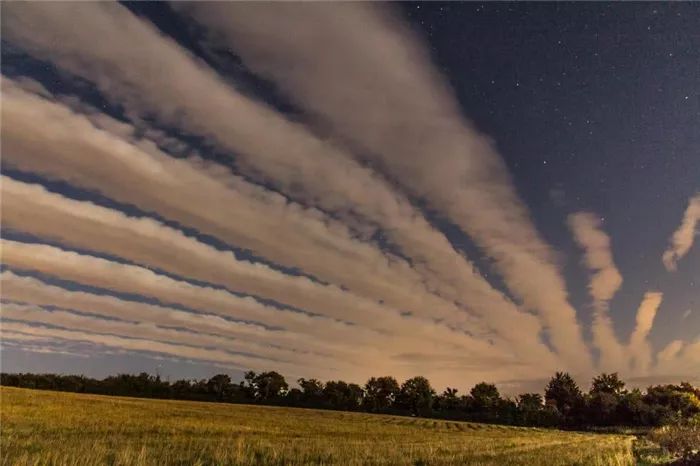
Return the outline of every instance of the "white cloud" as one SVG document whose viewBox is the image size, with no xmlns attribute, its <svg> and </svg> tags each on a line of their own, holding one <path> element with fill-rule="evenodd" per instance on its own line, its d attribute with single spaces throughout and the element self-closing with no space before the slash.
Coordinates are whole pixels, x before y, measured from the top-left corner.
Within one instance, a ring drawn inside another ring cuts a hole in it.
<svg viewBox="0 0 700 466">
<path fill-rule="evenodd" d="M 335 367 L 334 372 L 341 368 L 354 373 L 352 359 L 340 359 L 307 352 L 298 352 L 272 346 L 273 338 L 259 342 L 245 341 L 215 335 L 198 333 L 188 330 L 166 329 L 149 322 L 127 322 L 113 318 L 107 320 L 61 310 L 48 311 L 37 307 L 18 304 L 4 303 L 0 315 L 5 319 L 16 320 L 93 333 L 107 334 L 184 345 L 201 348 L 214 348 L 234 353 L 254 354 L 256 358 L 261 360 L 256 366 L 260 368 L 281 365 L 297 374 L 301 372 L 300 368 L 306 365 L 313 365 L 319 372 L 330 367 Z"/>
<path fill-rule="evenodd" d="M 168 123 L 210 138 L 219 145 L 238 154 L 241 168 L 311 203 L 333 211 L 342 218 L 357 216 L 382 226 L 392 240 L 416 260 L 411 281 L 387 294 L 387 283 L 374 279 L 377 272 L 363 273 L 360 267 L 332 266 L 328 257 L 313 265 L 307 259 L 302 266 L 320 278 L 341 284 L 355 292 L 357 277 L 374 277 L 371 283 L 363 283 L 362 293 L 387 301 L 394 307 L 422 313 L 429 308 L 433 314 L 446 305 L 424 293 L 420 303 L 407 303 L 406 292 L 427 286 L 481 316 L 492 330 L 502 335 L 511 343 L 537 352 L 546 358 L 548 351 L 539 339 L 539 325 L 527 313 L 521 312 L 474 271 L 474 267 L 454 251 L 443 235 L 432 228 L 404 197 L 398 194 L 380 177 L 356 162 L 338 147 L 316 138 L 301 126 L 285 119 L 271 109 L 240 94 L 204 65 L 123 8 L 109 3 L 77 7 L 51 4 L 40 8 L 14 6 L 6 11 L 10 25 L 4 32 L 8 40 L 75 73 L 94 81 L 107 96 L 126 106 L 130 113 L 157 115 Z M 266 257 L 287 265 L 300 266 L 287 254 L 295 249 L 287 245 L 273 257 L 270 242 L 265 242 Z M 393 284 L 405 266 L 395 258 L 388 258 L 392 271 L 385 278 Z M 165 86 L 149 78 L 156 71 L 168 70 L 171 77 Z M 208 225 L 205 231 L 221 237 L 221 226 Z M 340 275 L 340 270 L 354 272 L 340 281 L 326 278 Z M 159 206 L 158 213 L 173 216 L 173 209 Z M 74 28 L 77 16 L 84 19 L 84 28 Z M 579 351 L 572 360 L 579 362 L 588 353 Z M 52 34 L 27 34 L 28 27 Z M 95 36 L 102 38 L 98 46 L 88 45 Z M 567 349 L 578 340 L 575 334 L 566 344 Z M 178 213 L 182 222 L 182 207 L 178 204 Z M 198 217 L 196 226 L 202 228 L 202 219 Z M 226 240 L 235 242 L 228 233 Z M 197 217 L 204 215 L 199 207 Z M 266 231 L 280 231 L 269 227 Z"/>
<path fill-rule="evenodd" d="M 131 350 L 163 353 L 185 358 L 222 363 L 230 367 L 246 370 L 253 367 L 259 369 L 268 368 L 272 360 L 244 355 L 235 355 L 219 349 L 211 349 L 188 346 L 180 343 L 176 344 L 145 339 L 93 333 L 89 331 L 73 330 L 34 325 L 30 325 L 20 322 L 4 321 L 3 326 L 3 332 L 10 332 L 11 337 L 16 338 L 16 333 L 27 335 L 26 339 L 37 338 L 50 338 L 77 341 L 81 341 Z M 284 363 L 278 364 L 285 367 L 290 375 L 299 375 L 298 367 Z"/>
<path fill-rule="evenodd" d="M 135 322 L 149 322 L 159 326 L 180 327 L 197 332 L 225 336 L 252 342 L 261 341 L 298 351 L 309 351 L 341 358 L 352 358 L 354 354 L 351 347 L 344 346 L 336 342 L 329 345 L 309 338 L 306 334 L 290 332 L 283 330 L 272 330 L 258 324 L 229 320 L 214 314 L 188 312 L 175 308 L 122 299 L 107 295 L 101 295 L 78 291 L 71 291 L 55 286 L 50 285 L 31 277 L 19 276 L 9 271 L 3 271 L 0 275 L 3 299 L 40 306 L 52 306 L 101 316 Z"/>
<path fill-rule="evenodd" d="M 62 106 L 26 93 L 6 82 L 3 135 L 5 147 L 9 147 L 8 163 L 96 190 L 123 202 L 133 203 L 146 210 L 152 210 L 235 244 L 246 247 L 282 264 L 298 267 L 332 283 L 341 284 L 357 294 L 383 301 L 396 309 L 406 309 L 424 318 L 438 318 L 472 331 L 477 330 L 471 317 L 448 300 L 441 299 L 426 290 L 423 276 L 404 262 L 383 253 L 370 245 L 355 240 L 343 225 L 325 218 L 317 211 L 304 210 L 277 197 L 272 200 L 253 188 L 237 191 L 202 172 L 189 163 L 176 160 L 143 143 L 136 145 L 92 126 L 90 122 Z M 453 268 L 463 271 L 460 292 L 465 302 L 486 326 L 525 355 L 551 360 L 552 356 L 539 339 L 539 326 L 533 317 L 520 311 L 500 293 L 474 273 L 466 261 L 455 256 L 457 261 L 443 261 L 442 269 Z M 431 242 L 415 242 L 431 256 Z M 38 135 L 32 130 L 37 121 L 42 121 L 43 132 Z M 132 180 L 128 187 L 121 181 L 126 177 Z M 229 211 L 236 211 L 236 218 L 225 215 Z M 284 232 L 285 242 L 279 242 L 280 232 Z M 415 230 L 405 227 L 406 234 L 410 235 Z M 238 179 L 235 184 L 239 186 L 244 183 Z"/>
<path fill-rule="evenodd" d="M 118 211 L 101 207 L 88 202 L 76 201 L 48 191 L 38 185 L 31 185 L 2 177 L 2 218 L 6 227 L 13 228 L 39 237 L 57 239 L 63 243 L 84 249 L 115 255 L 148 267 L 158 268 L 180 276 L 226 287 L 233 291 L 252 294 L 321 315 L 392 333 L 403 331 L 428 337 L 479 345 L 475 341 L 425 319 L 401 316 L 400 312 L 367 299 L 342 290 L 336 286 L 317 283 L 303 277 L 284 274 L 264 265 L 238 260 L 233 253 L 218 250 L 186 236 L 177 230 L 167 227 L 152 219 L 130 217 Z"/>
<path fill-rule="evenodd" d="M 601 221 L 594 214 L 587 212 L 580 212 L 569 216 L 568 222 L 576 241 L 584 251 L 584 261 L 586 265 L 592 272 L 589 288 L 590 295 L 593 299 L 594 315 L 592 327 L 593 342 L 601 351 L 600 360 L 598 366 L 600 370 L 611 372 L 616 371 L 623 372 L 627 365 L 627 359 L 625 350 L 616 336 L 612 320 L 609 315 L 609 303 L 622 284 L 622 277 L 614 262 L 611 249 L 610 238 L 602 229 Z"/>
<path fill-rule="evenodd" d="M 554 345 L 570 366 L 584 371 L 590 369 L 589 352 L 582 338 L 575 311 L 568 302 L 565 282 L 555 264 L 553 252 L 540 236 L 513 186 L 508 172 L 493 143 L 462 118 L 457 102 L 444 80 L 431 65 L 426 50 L 412 34 L 383 9 L 369 4 L 242 5 L 234 4 L 190 4 L 178 6 L 226 38 L 227 45 L 233 47 L 254 70 L 272 78 L 289 97 L 321 117 L 340 140 L 347 141 L 384 170 L 405 189 L 429 202 L 430 207 L 445 214 L 474 239 L 495 262 L 507 285 L 530 308 L 538 311 Z"/>
<path fill-rule="evenodd" d="M 652 350 L 647 338 L 652 329 L 654 320 L 658 309 L 661 303 L 663 295 L 659 292 L 647 292 L 644 297 L 637 311 L 635 328 L 630 338 L 629 347 L 635 373 L 642 375 L 648 375 L 652 361 Z"/>
<path fill-rule="evenodd" d="M 326 318 L 309 316 L 260 304 L 249 298 L 239 298 L 222 290 L 198 286 L 164 277 L 142 268 L 60 250 L 54 247 L 3 240 L 3 259 L 7 266 L 18 269 L 32 270 L 95 287 L 156 298 L 164 304 L 171 303 L 213 315 L 259 322 L 283 330 L 279 344 L 288 349 L 298 334 L 314 340 L 310 346 L 320 354 L 330 353 L 338 356 L 340 362 L 351 359 L 356 370 L 347 369 L 348 377 L 359 381 L 378 371 L 387 371 L 405 376 L 415 373 L 432 374 L 447 383 L 449 379 L 446 367 L 434 363 L 459 354 L 464 360 L 469 359 L 475 368 L 474 372 L 463 375 L 472 383 L 475 374 L 490 374 L 494 379 L 503 378 L 514 373 L 523 374 L 551 370 L 535 362 L 529 364 L 504 353 L 502 348 L 488 347 L 475 343 L 469 346 L 469 338 L 449 338 L 436 331 L 433 340 L 405 329 L 397 329 L 397 334 L 378 333 L 362 327 L 348 325 Z M 55 288 L 33 293 L 36 283 L 27 285 L 25 277 L 19 285 L 16 280 L 8 281 L 9 296 L 31 296 L 27 300 L 38 304 L 52 302 L 83 311 L 92 306 L 91 312 L 106 316 L 117 312 L 128 304 L 115 304 L 115 298 L 96 297 L 63 292 L 63 297 Z M 138 305 L 130 312 L 147 311 L 152 314 L 143 321 L 164 323 L 163 319 L 173 318 L 172 312 L 165 313 L 163 306 Z M 396 355 L 415 352 L 417 348 L 426 357 L 421 360 L 409 360 L 402 364 L 396 364 Z M 192 330 L 201 328 L 203 318 L 191 316 Z M 308 364 L 305 375 L 317 373 L 318 365 Z M 259 344 L 269 344 L 268 334 L 260 334 Z M 239 328 L 232 326 L 229 331 L 239 333 Z M 459 349 L 454 346 L 461 342 L 465 347 Z M 176 318 L 184 318 L 181 312 Z"/>
<path fill-rule="evenodd" d="M 662 256 L 662 260 L 667 270 L 671 271 L 676 270 L 677 264 L 688 252 L 691 248 L 697 235 L 696 230 L 697 225 L 700 221 L 700 192 L 689 199 L 688 207 L 685 212 L 681 223 L 671 237 L 669 242 L 669 246 Z"/>
</svg>

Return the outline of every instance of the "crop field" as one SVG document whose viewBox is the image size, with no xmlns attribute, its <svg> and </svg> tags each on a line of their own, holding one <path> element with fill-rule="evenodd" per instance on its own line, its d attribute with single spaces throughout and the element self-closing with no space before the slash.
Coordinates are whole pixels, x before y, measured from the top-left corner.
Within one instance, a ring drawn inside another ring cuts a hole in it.
<svg viewBox="0 0 700 466">
<path fill-rule="evenodd" d="M 1 465 L 298 465 L 305 464 L 328 465 L 537 465 L 633 465 L 632 438 L 627 436 L 580 433 L 368 414 L 288 408 L 126 398 L 29 390 L 1 387 Z"/>
</svg>

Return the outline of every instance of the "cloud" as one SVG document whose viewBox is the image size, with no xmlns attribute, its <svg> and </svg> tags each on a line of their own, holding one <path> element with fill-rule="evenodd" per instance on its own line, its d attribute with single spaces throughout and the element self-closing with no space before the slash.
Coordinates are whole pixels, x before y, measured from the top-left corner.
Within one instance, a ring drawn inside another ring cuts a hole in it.
<svg viewBox="0 0 700 466">
<path fill-rule="evenodd" d="M 690 343 L 684 342 L 680 340 L 674 340 L 657 354 L 657 364 L 654 371 L 657 374 L 664 376 L 673 376 L 676 381 L 680 378 L 696 383 L 698 382 L 698 376 L 700 368 L 700 339 Z M 684 375 L 679 377 L 679 373 Z"/>
<path fill-rule="evenodd" d="M 663 294 L 659 292 L 646 292 L 637 312 L 636 319 L 636 325 L 629 341 L 629 350 L 633 360 L 635 373 L 646 376 L 649 371 L 652 361 L 651 347 L 647 338 L 652 329 L 653 323 L 659 306 L 662 300 Z"/>
<path fill-rule="evenodd" d="M 280 195 L 250 195 L 251 187 L 246 190 L 233 190 L 187 163 L 164 154 L 147 141 L 137 145 L 105 131 L 96 129 L 87 118 L 77 115 L 64 106 L 17 89 L 10 80 L 4 80 L 2 109 L 4 162 L 20 169 L 67 181 L 75 185 L 99 192 L 118 201 L 134 205 L 216 237 L 242 248 L 247 248 L 279 264 L 298 268 L 325 281 L 343 286 L 367 297 L 384 301 L 397 308 L 428 317 L 426 308 L 435 316 L 457 322 L 468 318 L 467 313 L 425 291 L 421 278 L 406 263 L 354 238 L 344 225 L 324 217 L 321 212 L 289 203 Z M 41 124 L 44 129 L 39 135 L 33 129 L 35 124 Z"/>
<path fill-rule="evenodd" d="M 672 361 L 676 358 L 684 346 L 684 342 L 680 340 L 674 340 L 671 342 L 658 353 L 657 357 L 658 365 L 661 366 L 665 363 Z"/>
<path fill-rule="evenodd" d="M 3 108 L 5 146 L 12 148 L 5 160 L 20 168 L 67 180 L 78 185 L 97 190 L 111 197 L 158 213 L 240 246 L 246 247 L 282 264 L 298 267 L 332 283 L 340 284 L 357 294 L 383 301 L 396 309 L 406 309 L 424 318 L 437 318 L 473 330 L 474 322 L 465 311 L 427 291 L 424 284 L 425 276 L 401 260 L 387 256 L 370 245 L 355 240 L 343 225 L 323 217 L 319 212 L 301 209 L 278 196 L 261 195 L 254 187 L 235 190 L 202 172 L 190 163 L 173 159 L 145 143 L 135 144 L 95 127 L 87 120 L 61 105 L 27 93 L 6 82 L 6 103 Z M 453 260 L 441 261 L 440 269 L 462 270 L 459 292 L 469 307 L 489 328 L 523 353 L 551 360 L 549 352 L 539 339 L 539 326 L 533 317 L 522 312 L 473 271 L 473 267 L 453 252 Z M 427 236 L 411 250 L 425 249 L 425 256 L 433 257 L 432 240 Z M 38 136 L 32 129 L 36 121 L 43 121 L 44 131 Z M 429 231 L 404 227 L 402 231 L 409 237 L 416 231 Z M 133 181 L 127 189 L 122 180 L 126 176 Z M 225 216 L 226 211 L 236 211 L 236 219 Z M 280 231 L 285 233 L 285 243 L 278 242 Z M 240 179 L 234 185 L 244 185 Z"/>
<path fill-rule="evenodd" d="M 462 228 L 492 258 L 510 290 L 521 299 L 526 307 L 538 311 L 554 346 L 569 366 L 585 371 L 591 368 L 588 350 L 583 340 L 573 307 L 568 303 L 565 283 L 555 263 L 554 254 L 538 233 L 516 192 L 506 167 L 491 141 L 462 118 L 457 102 L 447 84 L 430 63 L 427 52 L 418 39 L 383 8 L 368 4 L 296 5 L 187 4 L 175 5 L 224 38 L 253 70 L 270 78 L 295 102 L 318 116 L 337 138 L 368 158 L 394 181 Z"/>
<path fill-rule="evenodd" d="M 265 341 L 272 345 L 288 348 L 297 351 L 309 351 L 341 358 L 353 358 L 353 353 L 351 348 L 338 344 L 325 344 L 314 339 L 309 339 L 307 335 L 283 330 L 273 330 L 257 324 L 226 319 L 214 314 L 189 312 L 175 308 L 122 299 L 107 295 L 102 295 L 78 291 L 72 291 L 45 283 L 32 277 L 20 276 L 8 271 L 3 271 L 0 276 L 4 300 L 43 306 L 50 306 L 134 322 L 149 322 L 160 326 L 186 328 L 192 331 L 230 337 L 250 342 Z"/>
<path fill-rule="evenodd" d="M 669 246 L 662 256 L 662 260 L 667 270 L 672 271 L 676 270 L 677 264 L 688 252 L 691 248 L 694 242 L 696 234 L 696 227 L 700 219 L 700 193 L 698 193 L 690 198 L 689 202 L 681 223 L 671 237 L 669 242 Z"/>
<path fill-rule="evenodd" d="M 298 374 L 304 365 L 312 365 L 319 371 L 329 368 L 335 368 L 331 373 L 336 373 L 341 368 L 353 373 L 353 359 L 339 359 L 308 352 L 298 352 L 269 345 L 275 340 L 269 339 L 267 344 L 258 342 L 244 341 L 186 330 L 160 327 L 150 322 L 127 322 L 113 318 L 109 320 L 61 310 L 48 311 L 37 307 L 19 304 L 5 303 L 0 313 L 4 321 L 9 320 L 22 321 L 93 333 L 107 334 L 184 345 L 201 348 L 214 348 L 233 353 L 253 355 L 261 361 L 257 363 L 258 368 L 282 365 Z"/>
<path fill-rule="evenodd" d="M 540 325 L 527 313 L 522 312 L 478 274 L 472 264 L 454 250 L 442 233 L 434 229 L 405 197 L 394 191 L 391 185 L 336 146 L 319 139 L 300 125 L 289 121 L 272 109 L 247 97 L 225 82 L 212 70 L 121 6 L 100 4 L 78 8 L 63 4 L 44 8 L 14 7 L 7 9 L 5 34 L 9 40 L 44 58 L 51 60 L 68 70 L 93 81 L 106 96 L 125 106 L 131 113 L 159 116 L 167 123 L 208 138 L 211 142 L 237 154 L 237 165 L 248 174 L 333 213 L 347 222 L 358 216 L 365 221 L 382 227 L 389 238 L 414 260 L 411 270 L 397 258 L 372 252 L 370 257 L 354 245 L 345 245 L 344 253 L 365 262 L 350 268 L 346 256 L 341 267 L 332 265 L 332 256 L 323 255 L 323 260 L 310 265 L 308 255 L 300 262 L 300 252 L 290 244 L 280 245 L 274 240 L 263 242 L 259 232 L 246 237 L 222 235 L 221 226 L 203 225 L 200 217 L 194 225 L 206 232 L 258 252 L 282 264 L 303 269 L 322 279 L 389 303 L 393 307 L 429 317 L 426 308 L 436 317 L 457 324 L 467 319 L 464 309 L 480 317 L 491 331 L 499 334 L 521 350 L 533 349 L 543 358 L 551 358 L 545 345 L 539 341 Z M 409 302 L 407 291 L 422 288 L 442 295 L 448 304 L 423 292 L 419 302 Z M 385 281 L 378 280 L 376 262 L 388 262 L 392 271 L 383 277 Z M 171 76 L 165 86 L 149 78 L 156 69 Z M 149 206 L 165 216 L 174 216 L 173 207 Z M 176 208 L 179 221 L 193 226 L 192 219 L 184 220 L 182 202 Z M 52 32 L 45 35 L 26 34 L 25 26 Z M 342 235 L 344 228 L 324 219 L 325 225 L 332 224 L 333 236 Z M 73 27 L 76 15 L 84 18 L 86 26 L 78 30 Z M 90 37 L 100 37 L 100 47 L 87 46 Z M 412 277 L 400 285 L 396 282 L 402 274 Z M 452 301 L 458 301 L 462 310 L 450 309 Z M 372 277 L 371 281 L 358 284 L 358 277 Z M 280 232 L 279 227 L 268 226 L 265 231 Z M 325 237 L 314 245 L 331 241 Z M 270 251 L 275 245 L 283 250 Z M 202 184 L 188 183 L 200 189 Z M 57 42 L 50 37 L 63 37 Z"/>
<path fill-rule="evenodd" d="M 335 286 L 314 282 L 305 277 L 288 275 L 261 264 L 238 260 L 233 253 L 218 250 L 186 236 L 179 231 L 148 218 L 129 217 L 119 211 L 106 208 L 87 202 L 76 201 L 48 191 L 40 186 L 23 183 L 2 176 L 2 218 L 5 226 L 43 238 L 56 239 L 67 245 L 117 256 L 145 266 L 164 270 L 179 276 L 226 287 L 230 290 L 266 298 L 320 315 L 391 333 L 403 332 L 478 347 L 479 343 L 430 320 L 403 316 L 399 311 L 345 291 Z"/>
<path fill-rule="evenodd" d="M 450 373 L 454 379 L 454 371 L 434 364 L 431 359 L 442 360 L 456 352 L 466 358 L 470 355 L 474 365 L 483 369 L 464 375 L 471 383 L 476 374 L 488 374 L 496 379 L 506 377 L 508 373 L 528 374 L 548 370 L 535 362 L 528 363 L 505 353 L 502 348 L 474 344 L 470 347 L 455 349 L 456 341 L 468 347 L 469 338 L 452 341 L 436 332 L 435 336 L 442 336 L 438 342 L 400 328 L 396 334 L 378 333 L 362 327 L 348 325 L 338 321 L 265 306 L 249 298 L 240 298 L 223 290 L 193 285 L 155 274 L 149 270 L 61 250 L 55 247 L 2 240 L 3 258 L 6 265 L 16 269 L 31 270 L 94 287 L 155 298 L 163 304 L 153 307 L 140 304 L 120 318 L 129 320 L 135 313 L 143 315 L 143 321 L 164 323 L 173 318 L 168 303 L 180 305 L 204 314 L 260 323 L 282 333 L 279 344 L 286 349 L 301 335 L 313 340 L 309 348 L 319 354 L 336 354 L 340 361 L 352 360 L 355 370 L 348 369 L 348 377 L 358 381 L 382 369 L 403 376 L 419 372 L 433 375 L 448 384 Z M 117 313 L 131 302 L 115 303 L 115 298 L 97 297 L 90 295 L 61 292 L 53 288 L 39 292 L 35 290 L 37 283 L 26 283 L 26 277 L 19 282 L 2 277 L 9 296 L 39 304 L 50 302 L 67 308 L 105 316 Z M 425 361 L 408 361 L 402 365 L 397 365 L 393 356 L 416 350 L 417 346 L 427 356 Z M 192 327 L 182 326 L 190 330 L 202 329 L 204 317 L 191 316 Z M 304 372 L 308 376 L 317 373 L 318 366 L 310 363 Z M 263 333 L 257 342 L 269 344 L 269 337 L 276 334 Z M 235 333 L 241 332 L 238 324 L 229 330 Z M 185 317 L 182 311 L 175 316 L 178 320 Z M 255 338 L 251 333 L 247 338 Z"/>
<path fill-rule="evenodd" d="M 576 241 L 584 251 L 584 262 L 592 273 L 588 291 L 593 299 L 594 315 L 592 329 L 594 344 L 601 350 L 599 369 L 605 371 L 620 371 L 627 366 L 625 350 L 619 341 L 615 333 L 613 323 L 608 313 L 610 301 L 622 284 L 622 277 L 614 263 L 611 249 L 610 238 L 603 230 L 599 218 L 588 212 L 579 212 L 569 216 L 568 223 Z"/>
<path fill-rule="evenodd" d="M 253 367 L 261 369 L 268 368 L 271 361 L 267 359 L 244 355 L 237 355 L 218 349 L 201 348 L 188 346 L 180 343 L 176 344 L 145 339 L 93 333 L 88 331 L 74 330 L 37 325 L 29 325 L 23 322 L 3 321 L 3 333 L 8 332 L 11 338 L 16 338 L 15 333 L 26 335 L 25 339 L 50 338 L 75 341 L 79 341 L 136 351 L 143 351 L 167 354 L 184 358 L 221 363 L 227 366 L 245 370 Z M 298 375 L 297 366 L 281 363 L 280 365 L 285 367 L 290 375 Z"/>
<path fill-rule="evenodd" d="M 344 220 L 358 216 L 371 224 L 376 224 L 415 261 L 413 283 L 399 287 L 404 291 L 425 287 L 461 304 L 487 321 L 490 328 L 514 344 L 527 340 L 527 345 L 546 357 L 546 348 L 539 340 L 539 325 L 526 313 L 520 311 L 473 270 L 474 266 L 454 250 L 444 236 L 429 225 L 420 213 L 384 179 L 355 161 L 352 156 L 335 145 L 319 139 L 300 125 L 289 121 L 270 108 L 243 95 L 225 82 L 209 68 L 122 7 L 112 4 L 97 4 L 77 9 L 64 5 L 36 8 L 20 6 L 6 9 L 7 25 L 4 32 L 8 40 L 39 56 L 53 61 L 68 70 L 95 82 L 105 95 L 123 105 L 132 113 L 157 116 L 166 123 L 208 138 L 214 143 L 237 154 L 237 163 L 240 169 L 307 202 L 331 211 Z M 329 267 L 326 257 L 322 264 L 303 263 L 304 267 L 319 277 L 356 290 L 353 280 L 373 275 L 345 265 L 340 269 L 353 271 L 352 277 L 330 280 L 327 276 L 340 274 L 337 267 Z M 372 297 L 389 301 L 392 306 L 420 313 L 428 309 L 441 309 L 434 298 L 408 307 L 398 288 L 390 298 L 377 290 L 382 282 L 363 283 L 363 292 L 374 287 Z M 565 352 L 572 352 L 580 340 L 565 323 L 569 337 L 565 345 L 559 345 Z M 156 71 L 168 70 L 172 78 L 165 87 L 149 78 Z M 300 266 L 278 251 L 277 257 L 271 257 L 268 242 L 265 256 L 289 266 Z M 567 358 L 578 365 L 588 352 L 584 349 Z M 73 28 L 77 16 L 84 19 L 85 28 Z M 51 34 L 27 34 L 28 26 Z M 87 46 L 95 36 L 101 38 L 99 47 Z M 400 261 L 390 258 L 393 269 L 401 269 Z M 222 234 L 209 226 L 203 230 L 217 236 Z M 173 214 L 160 206 L 157 211 L 166 215 Z M 284 255 L 294 250 L 285 246 Z"/>
</svg>

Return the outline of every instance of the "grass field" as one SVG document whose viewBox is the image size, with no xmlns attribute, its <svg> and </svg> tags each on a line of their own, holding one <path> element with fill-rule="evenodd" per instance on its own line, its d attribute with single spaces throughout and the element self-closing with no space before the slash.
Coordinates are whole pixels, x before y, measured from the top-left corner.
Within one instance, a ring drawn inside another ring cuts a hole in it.
<svg viewBox="0 0 700 466">
<path fill-rule="evenodd" d="M 1 387 L 1 465 L 283 465 L 316 464 L 358 465 L 362 464 L 407 465 L 630 465 L 634 463 L 631 451 L 632 438 L 625 436 L 579 433 L 355 413 L 268 407 L 138 399 L 28 390 Z"/>
</svg>

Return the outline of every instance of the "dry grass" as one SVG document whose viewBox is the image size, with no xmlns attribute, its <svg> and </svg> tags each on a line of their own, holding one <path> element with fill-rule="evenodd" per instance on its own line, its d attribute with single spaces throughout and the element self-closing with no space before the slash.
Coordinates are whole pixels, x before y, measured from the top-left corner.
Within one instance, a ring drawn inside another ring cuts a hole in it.
<svg viewBox="0 0 700 466">
<path fill-rule="evenodd" d="M 38 391 L 1 387 L 1 465 L 8 465 L 232 465 L 296 465 L 305 464 L 328 465 L 444 465 L 633 465 L 631 436 L 574 433 L 540 429 L 494 426 L 470 423 L 339 412 L 269 407 L 139 399 Z"/>
</svg>

